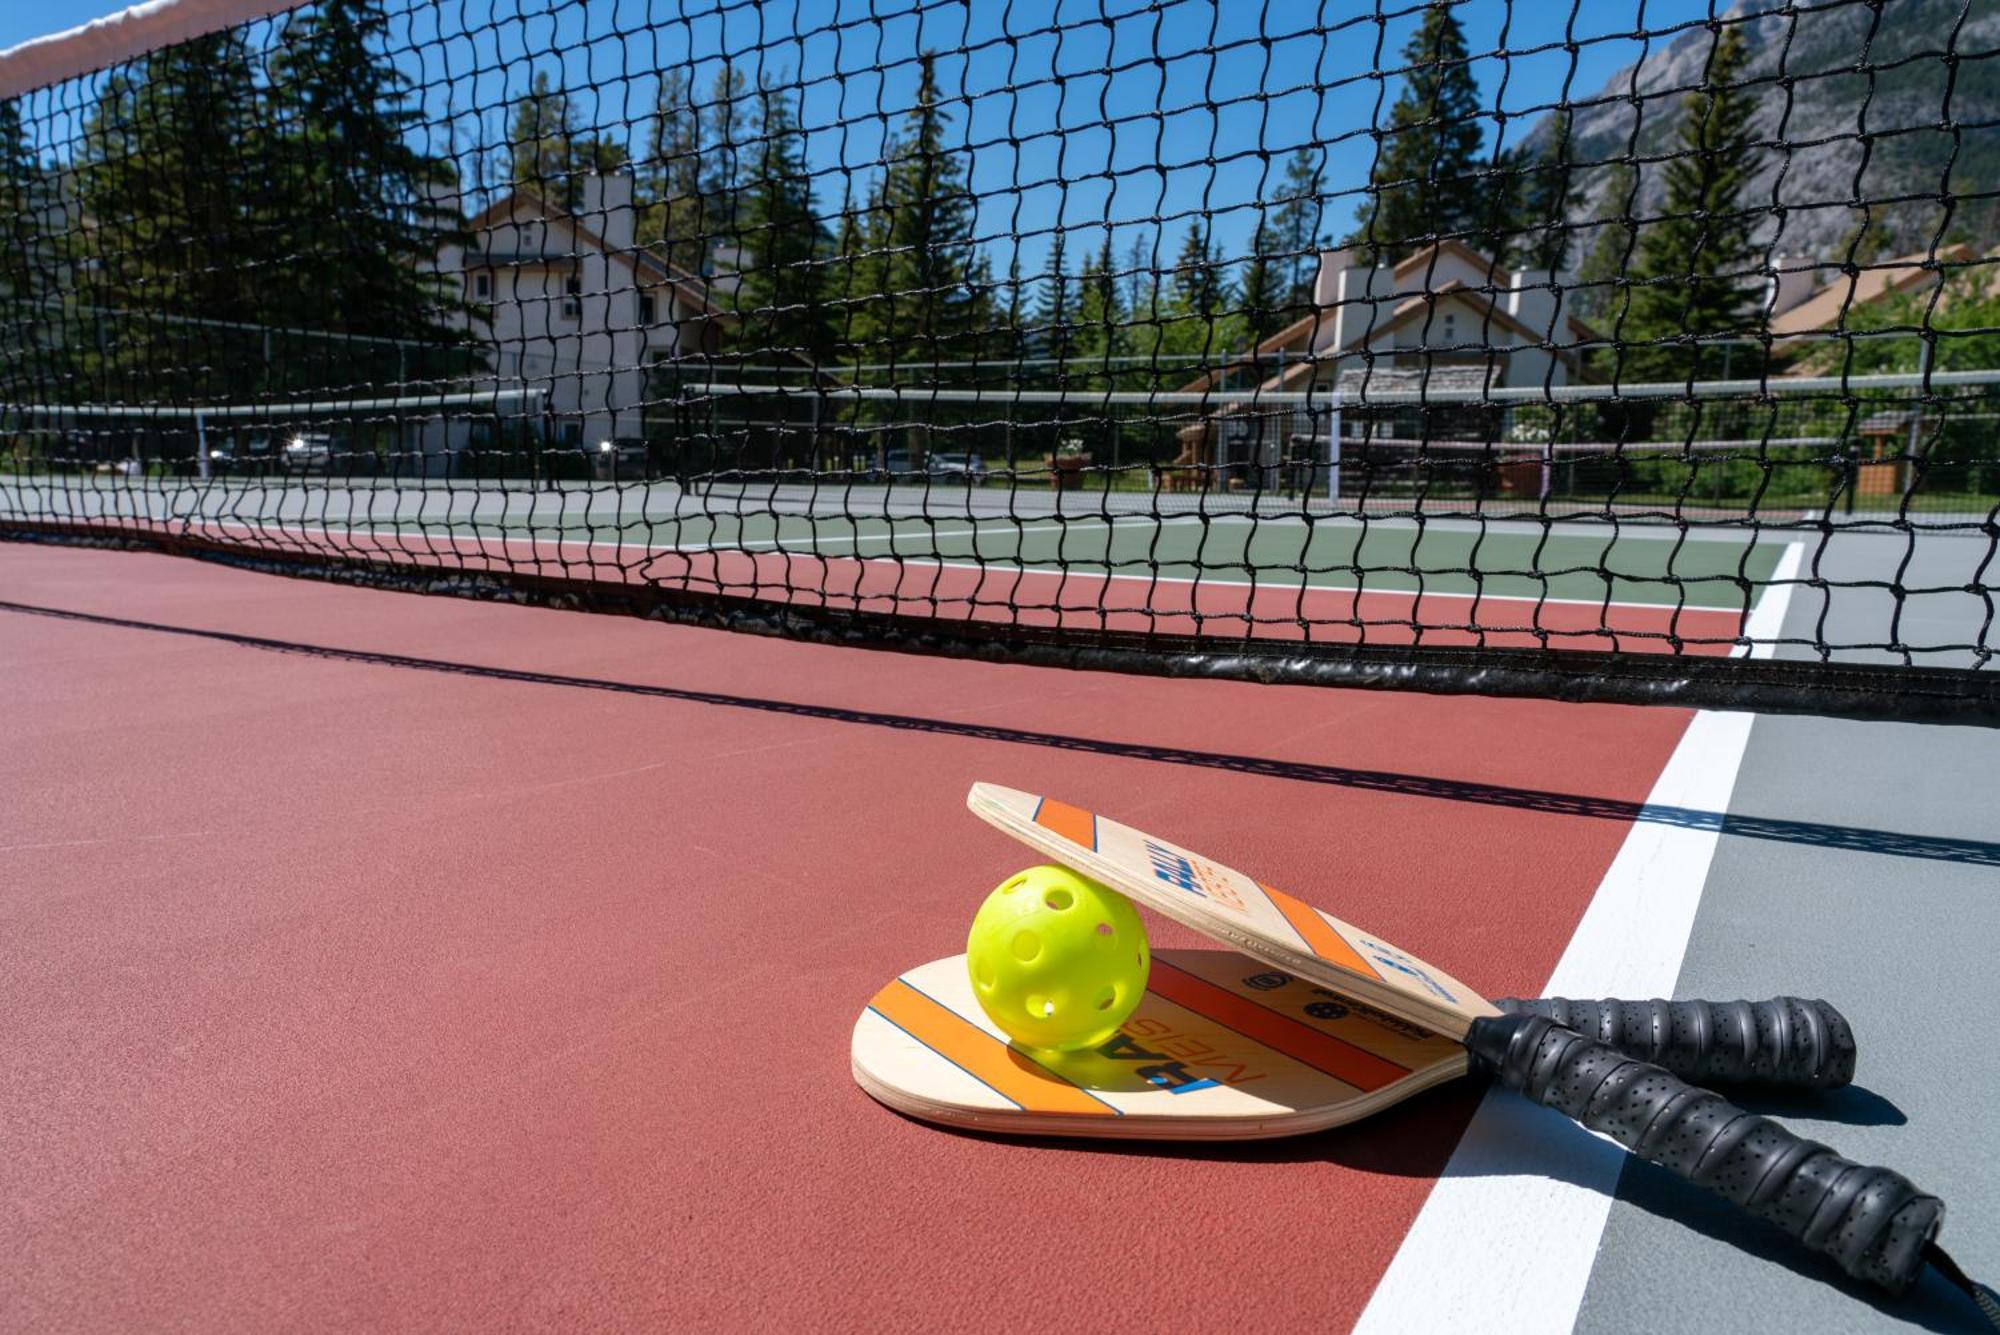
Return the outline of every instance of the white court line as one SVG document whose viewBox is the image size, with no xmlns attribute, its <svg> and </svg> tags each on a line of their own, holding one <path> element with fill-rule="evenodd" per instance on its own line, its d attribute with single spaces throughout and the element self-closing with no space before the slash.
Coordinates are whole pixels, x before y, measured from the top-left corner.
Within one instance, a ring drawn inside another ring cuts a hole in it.
<svg viewBox="0 0 2000 1335">
<path fill-rule="evenodd" d="M 1726 605 L 1657 603 L 1582 598 L 1384 588 L 1267 580 L 1250 580 L 1212 576 L 1143 575 L 1103 571 L 1080 571 L 1029 563 L 982 562 L 899 555 L 826 554 L 816 551 L 772 547 L 769 554 L 807 560 L 885 562 L 944 570 L 973 571 L 1002 576 L 1015 573 L 1119 583 L 1233 588 L 1326 594 L 1364 592 L 1371 597 L 1421 598 L 1531 606 L 1560 605 L 1641 610 L 1734 613 L 1739 609 Z M 718 546 L 711 544 L 662 545 L 587 538 L 429 533 L 421 527 L 426 520 L 384 520 L 393 527 L 389 533 L 326 524 L 252 523 L 215 516 L 177 516 L 169 518 L 146 517 L 145 522 L 167 526 L 241 531 L 250 534 L 278 533 L 306 537 L 346 537 L 363 550 L 422 555 L 422 546 L 392 546 L 391 537 L 415 544 L 464 543 L 528 546 L 532 550 L 580 548 L 585 564 L 596 550 L 643 553 L 649 558 L 679 554 L 741 551 L 752 555 L 749 544 Z M 435 523 L 474 523 L 445 516 Z M 408 532 L 400 530 L 404 523 L 419 526 Z M 1786 549 L 1796 553 L 1796 543 Z"/>
<path fill-rule="evenodd" d="M 1489 1090 L 1357 1323 L 1357 1332 L 1552 1332 L 1573 1330 L 1628 1152 L 1607 1138 L 1581 1134 L 1562 1115 L 1498 1088 Z M 1675 986 L 1720 831 L 1639 816 L 1629 832 L 1541 994 L 1582 998 L 1670 996 Z M 1697 712 L 1650 794 L 1647 805 L 1726 813 L 1754 718 L 1749 713 Z M 1780 629 L 1792 584 L 1780 582 L 1763 598 L 1745 627 L 1766 654 Z M 1773 576 L 1775 582 L 1795 579 L 1802 547 L 1790 544 Z"/>
</svg>

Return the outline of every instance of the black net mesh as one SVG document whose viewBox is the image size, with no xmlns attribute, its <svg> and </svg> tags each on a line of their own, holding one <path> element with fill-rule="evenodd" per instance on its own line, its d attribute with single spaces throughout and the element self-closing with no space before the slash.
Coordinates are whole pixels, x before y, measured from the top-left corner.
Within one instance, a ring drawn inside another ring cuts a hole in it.
<svg viewBox="0 0 2000 1335">
<path fill-rule="evenodd" d="M 1043 3 L 746 4 L 661 0 L 323 0 L 200 35 L 135 22 L 110 66 L 59 40 L 0 59 L 0 537 L 131 543 L 390 587 L 533 600 L 865 645 L 1123 670 L 1978 720 L 2000 715 L 1993 635 L 2000 520 L 2000 14 L 1966 0 L 1694 5 Z"/>
</svg>

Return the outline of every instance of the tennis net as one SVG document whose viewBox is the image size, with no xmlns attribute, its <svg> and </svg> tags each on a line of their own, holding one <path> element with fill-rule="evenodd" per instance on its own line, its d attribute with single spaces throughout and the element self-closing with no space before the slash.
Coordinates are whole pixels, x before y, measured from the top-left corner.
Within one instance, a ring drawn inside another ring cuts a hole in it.
<svg viewBox="0 0 2000 1335">
<path fill-rule="evenodd" d="M 2000 18 L 1961 3 L 1848 0 L 1644 27 L 1625 4 L 1216 7 L 1208 4 L 764 6 L 490 0 L 179 0 L 0 54 L 0 538 L 134 545 L 320 578 L 641 615 L 862 646 L 1138 672 L 2000 722 L 1994 579 L 2000 564 L 2000 80 Z"/>
</svg>

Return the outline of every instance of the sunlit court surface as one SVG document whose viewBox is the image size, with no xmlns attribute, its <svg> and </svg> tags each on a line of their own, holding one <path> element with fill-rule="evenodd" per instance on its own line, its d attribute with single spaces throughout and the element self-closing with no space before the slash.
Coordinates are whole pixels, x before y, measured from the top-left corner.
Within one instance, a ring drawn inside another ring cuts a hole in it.
<svg viewBox="0 0 2000 1335">
<path fill-rule="evenodd" d="M 512 494 L 451 485 L 378 488 L 206 484 L 51 490 L 75 520 L 225 544 L 253 540 L 272 549 L 428 567 L 495 568 L 858 608 L 1114 628 L 1287 637 L 1406 638 L 1525 647 L 1548 644 L 1725 653 L 1737 645 L 1750 600 L 1780 562 L 1786 546 L 1721 526 L 1706 534 L 1650 533 L 1623 539 L 1601 525 L 1389 517 L 1338 522 L 1277 498 L 1266 514 L 1218 504 L 1209 512 L 1159 513 L 1143 497 L 953 494 L 918 485 L 872 488 L 718 483 L 688 491 L 669 483 Z"/>
<path fill-rule="evenodd" d="M 761 1330 L 1970 1331 L 2000 1329 L 2000 1163 L 1986 1148 L 2000 1085 L 2000 731 L 2000 210 L 1980 129 L 1999 118 L 2000 18 L 1954 0 L 1816 5 L 964 5 L 176 0 L 0 51 L 0 1243 L 0 1330 Z M 1618 1026 L 1534 999 L 1624 999 Z"/>
</svg>

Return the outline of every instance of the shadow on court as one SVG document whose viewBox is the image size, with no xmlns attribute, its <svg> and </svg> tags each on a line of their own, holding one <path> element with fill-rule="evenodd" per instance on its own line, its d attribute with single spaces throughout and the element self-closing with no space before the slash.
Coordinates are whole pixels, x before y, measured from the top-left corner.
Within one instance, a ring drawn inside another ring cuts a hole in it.
<svg viewBox="0 0 2000 1335">
<path fill-rule="evenodd" d="M 0 611 L 214 641 L 252 649 L 414 671 L 463 675 L 534 685 L 600 691 L 885 728 L 1203 768 L 1380 793 L 1631 823 L 1648 822 L 1750 839 L 2000 868 L 2000 842 L 1944 837 L 1855 826 L 1749 815 L 1397 772 L 1136 743 L 905 714 L 461 662 L 270 638 L 200 627 L 183 626 L 0 600 Z"/>
<path fill-rule="evenodd" d="M 1431 1089 L 1372 1118 L 1302 1137 L 1230 1143 L 1175 1143 L 993 1135 L 925 1123 L 926 1131 L 1085 1155 L 1164 1157 L 1202 1161 L 1291 1165 L 1327 1163 L 1368 1173 L 1423 1178 L 1438 1178 L 1485 1089 L 1485 1081 L 1464 1080 Z M 1936 1332 L 1954 1333 L 1990 1330 L 1971 1301 L 1929 1266 L 1910 1295 L 1896 1300 L 1874 1286 L 1849 1278 L 1834 1263 L 1797 1245 L 1776 1229 L 1662 1167 L 1627 1156 L 1614 1189 L 1617 1199 L 1680 1227 L 1687 1228 L 1814 1281 L 1831 1284 L 1888 1318 Z M 1907 1119 L 1893 1101 L 1853 1086 L 1819 1095 L 1730 1090 L 1728 1096 L 1745 1110 L 1771 1115 L 1798 1115 L 1859 1125 L 1901 1125 Z M 1589 1157 L 1565 1150 L 1566 1142 L 1582 1147 L 1593 1141 L 1590 1132 L 1550 1115 L 1547 1151 L 1533 1156 L 1536 1174 L 1595 1191 L 1603 1190 L 1595 1175 L 1572 1171 Z"/>
</svg>

